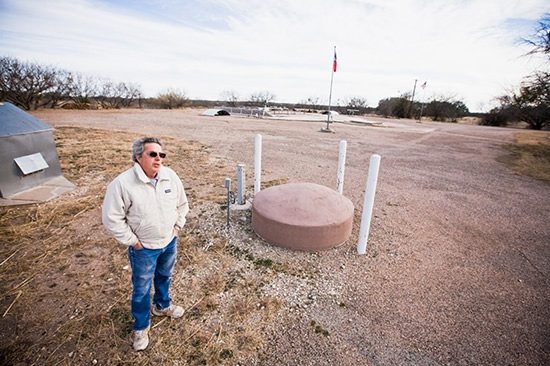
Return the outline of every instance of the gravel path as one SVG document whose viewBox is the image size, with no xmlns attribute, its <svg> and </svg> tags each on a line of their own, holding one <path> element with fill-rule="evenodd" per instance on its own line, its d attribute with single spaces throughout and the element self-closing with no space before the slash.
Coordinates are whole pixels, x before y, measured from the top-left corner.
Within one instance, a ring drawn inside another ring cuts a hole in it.
<svg viewBox="0 0 550 366">
<path fill-rule="evenodd" d="M 517 175 L 496 159 L 506 154 L 502 145 L 513 141 L 513 134 L 518 130 L 476 126 L 366 118 L 372 121 L 383 121 L 377 127 L 348 122 L 333 124 L 334 134 L 319 132 L 324 122 L 250 119 L 231 117 L 201 117 L 198 111 L 44 111 L 33 114 L 56 127 L 65 125 L 116 129 L 196 140 L 211 146 L 213 153 L 232 164 L 243 162 L 252 173 L 254 137 L 258 133 L 263 135 L 263 180 L 286 179 L 292 182 L 311 182 L 335 188 L 339 140 L 346 139 L 348 144 L 344 193 L 356 206 L 356 221 L 352 238 L 341 247 L 317 254 L 300 254 L 305 260 L 317 262 L 319 271 L 304 292 L 283 281 L 278 291 L 287 291 L 302 301 L 293 316 L 272 335 L 267 346 L 252 363 L 267 365 L 549 365 L 550 358 L 550 186 L 528 177 Z M 371 232 L 366 256 L 356 256 L 355 249 L 369 158 L 375 152 L 382 157 Z M 329 337 L 321 336 L 315 329 L 328 331 Z"/>
</svg>

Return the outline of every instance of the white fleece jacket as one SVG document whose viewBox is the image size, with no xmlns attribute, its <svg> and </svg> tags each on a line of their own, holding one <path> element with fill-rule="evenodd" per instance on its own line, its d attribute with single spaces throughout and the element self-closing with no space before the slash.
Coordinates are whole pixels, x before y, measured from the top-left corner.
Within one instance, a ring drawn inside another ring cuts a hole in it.
<svg viewBox="0 0 550 366">
<path fill-rule="evenodd" d="M 174 238 L 174 229 L 180 230 L 184 226 L 189 208 L 188 202 L 182 182 L 172 169 L 162 166 L 158 173 L 158 180 L 156 187 L 146 175 L 139 164 L 135 163 L 133 167 L 122 173 L 109 184 L 105 196 L 102 208 L 102 221 L 107 230 L 121 243 L 128 246 L 133 246 L 139 239 L 145 248 L 152 249 L 159 249 L 164 247 Z"/>
</svg>

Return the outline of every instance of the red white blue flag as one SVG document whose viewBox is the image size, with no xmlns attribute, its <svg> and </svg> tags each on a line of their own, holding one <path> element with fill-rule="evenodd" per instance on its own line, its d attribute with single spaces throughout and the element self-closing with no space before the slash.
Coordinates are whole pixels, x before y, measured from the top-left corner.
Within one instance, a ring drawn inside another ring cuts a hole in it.
<svg viewBox="0 0 550 366">
<path fill-rule="evenodd" d="M 334 51 L 333 69 L 333 72 L 336 72 L 337 70 L 337 59 L 336 48 Z"/>
</svg>

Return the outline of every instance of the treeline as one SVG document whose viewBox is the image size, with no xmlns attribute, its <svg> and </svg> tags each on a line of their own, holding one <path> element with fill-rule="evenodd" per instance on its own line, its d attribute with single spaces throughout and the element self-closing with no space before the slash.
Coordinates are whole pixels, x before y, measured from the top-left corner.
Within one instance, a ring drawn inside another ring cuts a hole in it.
<svg viewBox="0 0 550 366">
<path fill-rule="evenodd" d="M 0 100 L 7 101 L 27 110 L 33 110 L 39 108 L 56 108 L 60 107 L 84 109 L 97 108 L 117 108 L 128 107 L 142 104 L 143 94 L 138 85 L 126 82 L 115 82 L 81 74 L 50 66 L 46 66 L 30 62 L 26 62 L 10 57 L 0 57 Z"/>
<path fill-rule="evenodd" d="M 406 93 L 401 96 L 386 98 L 379 101 L 377 107 L 368 107 L 366 99 L 359 97 L 351 97 L 344 100 L 336 105 L 330 108 L 342 114 L 355 114 L 359 115 L 370 114 L 377 114 L 385 117 L 400 118 L 412 118 L 414 119 L 429 118 L 435 121 L 455 122 L 462 117 L 471 115 L 466 105 L 460 100 L 455 99 L 451 97 L 435 97 L 427 102 L 422 102 L 414 101 L 411 95 Z M 311 97 L 294 106 L 301 109 L 320 110 L 326 109 L 326 106 L 319 104 L 319 98 L 311 98 Z"/>
<path fill-rule="evenodd" d="M 129 82 L 116 82 L 58 68 L 20 60 L 10 57 L 0 57 L 0 101 L 8 101 L 27 110 L 34 110 L 38 108 L 100 109 L 127 108 L 132 107 L 174 109 L 189 106 L 214 106 L 218 101 L 192 101 L 181 91 L 169 89 L 161 93 L 155 98 L 145 98 L 139 85 Z M 374 113 L 389 117 L 404 118 L 416 118 L 427 117 L 437 121 L 455 121 L 459 118 L 468 115 L 469 111 L 463 102 L 449 98 L 434 99 L 426 103 L 412 102 L 410 95 L 406 95 L 381 100 L 376 108 L 368 107 L 366 99 L 359 97 L 349 98 L 331 109 L 344 114 L 359 114 Z M 255 92 L 246 100 L 240 100 L 235 91 L 226 91 L 222 93 L 226 103 L 232 106 L 276 106 L 291 109 L 309 109 L 313 111 L 326 110 L 327 106 L 319 103 L 319 98 L 309 98 L 298 104 L 274 103 L 275 95 L 268 91 Z"/>
<path fill-rule="evenodd" d="M 412 118 L 420 120 L 423 117 L 427 117 L 435 121 L 442 121 L 455 122 L 460 118 L 470 115 L 468 108 L 462 101 L 451 98 L 442 97 L 433 99 L 425 103 L 418 102 L 414 101 L 406 95 L 403 96 L 384 99 L 379 101 L 378 107 L 376 109 L 376 113 L 387 117 L 406 118 Z"/>
<path fill-rule="evenodd" d="M 129 82 L 116 82 L 35 63 L 22 61 L 11 57 L 0 57 L 0 100 L 7 101 L 27 110 L 34 110 L 38 108 L 102 109 L 137 107 L 173 109 L 188 106 L 208 106 L 218 102 L 198 101 L 190 101 L 182 91 L 169 89 L 161 93 L 155 98 L 144 98 L 139 85 Z M 423 106 L 417 102 L 411 103 L 407 95 L 400 97 L 381 100 L 377 108 L 368 107 L 365 98 L 354 97 L 344 101 L 343 105 L 333 106 L 332 110 L 347 114 L 352 113 L 356 114 L 375 113 L 398 118 L 427 116 L 439 121 L 454 120 L 468 114 L 468 109 L 461 101 L 434 100 Z M 254 92 L 247 100 L 239 101 L 235 91 L 225 91 L 224 96 L 228 105 L 257 106 L 275 105 L 291 109 L 295 108 L 319 110 L 328 108 L 318 103 L 319 98 L 310 98 L 298 104 L 274 103 L 275 95 L 267 91 Z"/>
</svg>

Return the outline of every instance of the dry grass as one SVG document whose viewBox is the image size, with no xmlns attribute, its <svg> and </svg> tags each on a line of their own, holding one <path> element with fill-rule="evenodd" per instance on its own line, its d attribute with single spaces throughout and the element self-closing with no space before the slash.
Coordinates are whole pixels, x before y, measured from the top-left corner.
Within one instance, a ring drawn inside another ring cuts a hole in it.
<svg viewBox="0 0 550 366">
<path fill-rule="evenodd" d="M 131 287 L 126 251 L 104 232 L 100 220 L 100 207 L 106 185 L 130 165 L 130 145 L 137 135 L 112 131 L 77 128 L 57 128 L 55 137 L 64 175 L 78 186 L 77 190 L 53 201 L 35 205 L 0 208 L 0 364 L 73 365 L 106 364 L 121 365 L 174 364 L 174 360 L 189 365 L 212 365 L 230 363 L 249 357 L 262 345 L 265 333 L 280 313 L 281 300 L 262 294 L 262 281 L 285 268 L 266 265 L 271 259 L 246 256 L 230 238 L 240 229 L 239 235 L 251 235 L 243 225 L 225 228 L 225 222 L 223 177 L 231 175 L 232 169 L 225 166 L 224 162 L 212 158 L 207 147 L 195 142 L 164 138 L 167 163 L 183 178 L 192 208 L 186 228 L 180 237 L 179 258 L 174 275 L 172 295 L 187 311 L 182 321 L 153 318 L 151 347 L 144 353 L 132 353 L 128 339 L 132 322 L 129 306 Z"/>
<path fill-rule="evenodd" d="M 470 117 L 463 117 L 458 119 L 457 122 L 458 123 L 462 124 L 475 125 L 479 125 L 481 120 L 482 119 L 478 117 L 474 117 L 468 116 Z"/>
<path fill-rule="evenodd" d="M 513 170 L 520 174 L 530 176 L 544 181 L 550 184 L 550 133 L 538 131 L 529 131 L 525 132 L 518 132 L 514 134 L 515 140 L 514 144 L 505 145 L 512 154 L 504 160 Z"/>
</svg>

